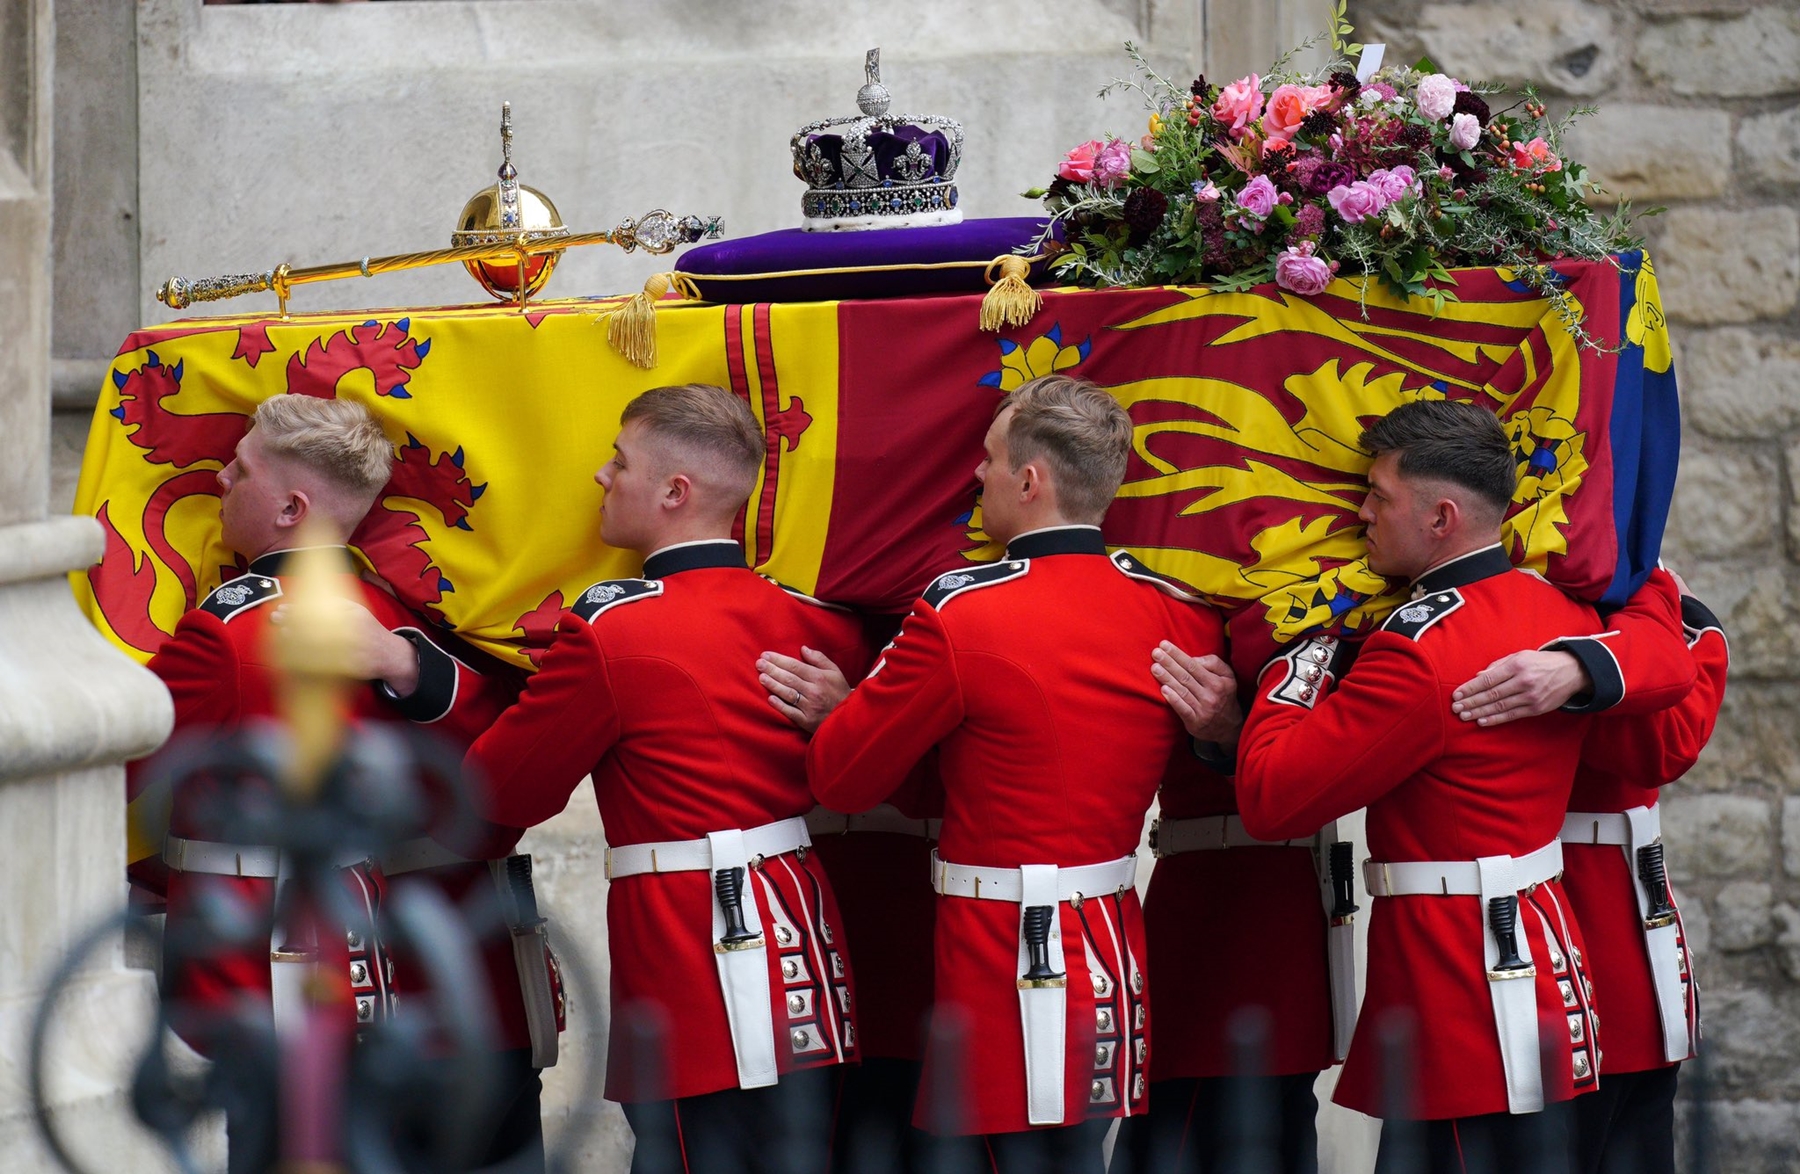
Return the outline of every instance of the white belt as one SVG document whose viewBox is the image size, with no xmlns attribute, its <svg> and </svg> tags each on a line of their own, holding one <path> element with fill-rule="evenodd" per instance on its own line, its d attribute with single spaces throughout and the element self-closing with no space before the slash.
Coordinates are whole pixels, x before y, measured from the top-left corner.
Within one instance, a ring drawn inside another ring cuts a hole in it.
<svg viewBox="0 0 1800 1174">
<path fill-rule="evenodd" d="M 1160 818 L 1152 824 L 1149 842 L 1154 856 L 1161 858 L 1195 851 L 1250 847 L 1313 847 L 1316 837 L 1312 836 L 1275 841 L 1260 840 L 1250 836 L 1245 830 L 1240 815 L 1227 814 L 1192 818 Z"/>
<path fill-rule="evenodd" d="M 271 879 L 278 875 L 281 851 L 273 846 L 236 844 L 195 840 L 169 835 L 165 840 L 162 858 L 171 869 L 180 872 Z M 333 859 L 334 866 L 347 867 L 368 862 L 369 854 L 346 850 Z"/>
<path fill-rule="evenodd" d="M 891 805 L 882 804 L 866 812 L 855 814 L 842 814 L 821 806 L 813 809 L 805 818 L 806 828 L 814 837 L 857 832 L 874 832 L 912 836 L 934 841 L 939 838 L 942 820 L 909 817 Z"/>
<path fill-rule="evenodd" d="M 965 865 L 943 861 L 934 848 L 931 858 L 932 885 L 935 891 L 942 895 L 1019 903 L 1024 899 L 1022 869 Z M 1136 878 L 1136 853 L 1116 860 L 1095 865 L 1056 868 L 1056 900 L 1067 901 L 1109 893 L 1121 893 L 1134 886 Z"/>
<path fill-rule="evenodd" d="M 643 843 L 610 847 L 605 852 L 605 874 L 610 881 L 642 874 L 694 871 L 712 871 L 717 867 L 730 867 L 736 865 L 716 863 L 711 837 L 692 840 Z M 753 868 L 761 859 L 786 854 L 811 844 L 805 820 L 798 816 L 741 831 L 748 865 Z"/>
<path fill-rule="evenodd" d="M 1564 844 L 1627 846 L 1631 841 L 1630 823 L 1625 813 L 1603 813 L 1571 812 L 1566 815 L 1560 838 Z M 1635 874 L 1635 861 L 1632 870 Z"/>
<path fill-rule="evenodd" d="M 1680 1061 L 1692 1055 L 1694 1046 L 1691 977 L 1679 920 L 1665 919 L 1654 923 L 1650 918 L 1651 899 L 1638 870 L 1638 850 L 1660 841 L 1660 808 L 1639 806 L 1617 813 L 1570 812 L 1566 817 L 1561 839 L 1570 844 L 1619 846 L 1623 853 L 1627 874 L 1631 877 L 1656 998 L 1666 1061 Z M 1672 907 L 1675 899 L 1670 886 L 1669 901 Z"/>
<path fill-rule="evenodd" d="M 1371 859 L 1363 863 L 1365 886 L 1371 897 L 1394 897 L 1415 895 L 1480 896 L 1483 891 L 1480 864 L 1475 861 L 1450 861 L 1379 862 Z M 1527 855 L 1511 858 L 1518 891 L 1548 881 L 1560 875 L 1563 869 L 1562 844 L 1557 839 Z"/>
<path fill-rule="evenodd" d="M 401 842 L 380 856 L 379 862 L 384 875 L 391 877 L 414 871 L 477 862 L 448 849 L 430 838 L 419 838 Z"/>
</svg>

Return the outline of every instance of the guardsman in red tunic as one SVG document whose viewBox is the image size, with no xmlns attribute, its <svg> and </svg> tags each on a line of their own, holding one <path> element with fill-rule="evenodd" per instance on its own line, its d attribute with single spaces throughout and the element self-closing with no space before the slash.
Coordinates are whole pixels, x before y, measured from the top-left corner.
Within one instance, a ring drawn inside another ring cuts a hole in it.
<svg viewBox="0 0 1800 1174">
<path fill-rule="evenodd" d="M 149 665 L 173 694 L 177 734 L 202 730 L 229 732 L 277 713 L 271 619 L 282 596 L 282 577 L 302 524 L 344 542 L 370 507 L 391 469 L 392 448 L 364 407 L 348 401 L 285 395 L 259 405 L 252 427 L 220 475 L 223 543 L 250 559 L 248 572 L 223 584 L 184 618 Z M 353 695 L 354 720 L 412 720 L 468 742 L 503 706 L 505 694 L 446 649 L 454 646 L 380 588 L 359 578 L 343 585 L 387 631 L 400 634 L 404 662 L 386 683 L 373 662 L 362 675 L 371 683 Z M 222 842 L 219 830 L 223 808 L 244 796 L 218 779 L 202 778 L 184 785 L 171 796 L 166 839 L 156 830 L 166 868 L 167 939 L 180 942 L 200 907 L 221 897 L 266 917 L 272 905 L 280 855 L 273 847 Z M 176 1029 L 203 1052 L 214 1046 L 219 1015 L 247 1006 L 271 1012 L 272 950 L 248 946 L 218 954 L 182 958 L 162 976 Z M 346 1010 L 360 1026 L 385 1017 L 392 999 L 391 968 L 378 944 L 352 932 L 346 939 L 319 942 L 321 964 L 342 975 Z M 380 901 L 381 878 L 366 859 L 344 860 L 344 884 L 374 919 Z M 258 1152 L 273 1160 L 274 1137 L 248 1137 L 243 1120 L 229 1120 L 233 1169 L 258 1167 Z M 132 785 L 141 786 L 146 771 L 133 770 Z"/>
<path fill-rule="evenodd" d="M 1029 382 L 999 406 L 980 469 L 985 527 L 1008 546 L 1002 561 L 941 576 L 914 607 L 878 665 L 818 729 L 807 758 L 818 799 L 837 810 L 862 811 L 885 799 L 935 746 L 945 793 L 944 822 L 931 880 L 938 893 L 934 1017 L 962 1023 L 961 1062 L 950 1067 L 937 1051 L 927 1056 L 917 1121 L 944 1129 L 930 1109 L 954 1097 L 960 1118 L 948 1132 L 981 1135 L 995 1170 L 1098 1171 L 1108 1119 L 1145 1109 L 1150 1025 L 1141 909 L 1133 883 L 1143 818 L 1173 754 L 1188 752 L 1186 735 L 1150 672 L 1151 652 L 1165 639 L 1202 653 L 1223 651 L 1222 624 L 1217 614 L 1122 553 L 1108 557 L 1098 526 L 1123 476 L 1131 432 L 1130 418 L 1112 397 L 1078 380 L 1053 375 Z"/>
<path fill-rule="evenodd" d="M 1401 406 L 1363 434 L 1363 446 L 1376 454 L 1363 511 L 1371 567 L 1413 583 L 1413 597 L 1362 643 L 1353 672 L 1339 682 L 1330 638 L 1309 639 L 1264 670 L 1240 745 L 1237 784 L 1244 829 L 1261 840 L 1309 834 L 1323 823 L 1367 806 L 1366 886 L 1372 897 L 1367 993 L 1335 1099 L 1377 1117 L 1385 1112 L 1378 1034 L 1401 1015 L 1417 1026 L 1413 1113 L 1425 1121 L 1429 1169 L 1456 1172 L 1479 1160 L 1496 1169 L 1563 1169 L 1569 1138 L 1569 1114 L 1557 1105 L 1594 1088 L 1599 1046 L 1580 932 L 1561 887 L 1561 829 L 1589 717 L 1561 712 L 1495 728 L 1461 721 L 1451 712 L 1451 691 L 1504 654 L 1601 631 L 1597 616 L 1534 576 L 1513 570 L 1497 538 L 1517 481 L 1514 457 L 1493 414 L 1472 405 L 1424 400 Z"/>
<path fill-rule="evenodd" d="M 1590 967 L 1606 1011 L 1605 1045 L 1597 1094 L 1577 1101 L 1575 1123 L 1577 1174 L 1622 1170 L 1674 1174 L 1673 1102 L 1680 1063 L 1695 1053 L 1698 1014 L 1689 947 L 1663 855 L 1657 789 L 1685 774 L 1709 741 L 1722 702 L 1729 661 L 1726 638 L 1716 618 L 1672 573 L 1657 570 L 1624 610 L 1610 618 L 1616 646 L 1630 647 L 1662 640 L 1667 628 L 1679 630 L 1698 680 L 1682 701 L 1658 712 L 1597 720 L 1588 734 L 1564 825 L 1565 889 L 1581 920 L 1591 956 Z M 1492 724 L 1550 709 L 1588 685 L 1585 674 L 1571 675 L 1552 653 L 1503 660 L 1458 692 L 1464 716 Z"/>
<path fill-rule="evenodd" d="M 838 1065 L 857 1057 L 851 977 L 833 891 L 810 845 L 804 817 L 813 806 L 805 775 L 806 736 L 770 706 L 751 666 L 763 648 L 808 646 L 860 673 L 868 657 L 858 619 L 755 575 L 730 533 L 764 459 L 762 430 L 740 399 L 716 387 L 696 385 L 649 390 L 626 406 L 612 459 L 596 476 L 603 489 L 602 537 L 610 546 L 645 552 L 644 577 L 596 583 L 576 599 L 518 703 L 475 743 L 467 761 L 488 781 L 490 818 L 525 827 L 556 816 L 590 771 L 609 843 L 607 912 L 613 1014 L 606 1096 L 622 1103 L 637 1139 L 635 1170 L 824 1169 Z"/>
</svg>

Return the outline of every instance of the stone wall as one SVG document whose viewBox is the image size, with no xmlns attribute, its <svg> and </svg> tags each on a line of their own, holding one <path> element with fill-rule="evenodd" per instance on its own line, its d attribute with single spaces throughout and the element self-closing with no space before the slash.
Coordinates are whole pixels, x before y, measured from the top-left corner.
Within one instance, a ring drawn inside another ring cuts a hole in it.
<svg viewBox="0 0 1800 1174">
<path fill-rule="evenodd" d="M 1791 596 L 1800 576 L 1800 239 L 1800 5 L 1744 0 L 1515 0 L 1509 3 L 1432 4 L 1406 0 L 1359 0 L 1349 6 L 1362 40 L 1387 40 L 1390 60 L 1412 61 L 1424 53 L 1457 77 L 1538 84 L 1555 104 L 1601 106 L 1570 140 L 1568 154 L 1589 164 L 1600 182 L 1641 206 L 1667 205 L 1667 213 L 1644 221 L 1674 334 L 1685 415 L 1682 469 L 1664 554 L 1719 614 L 1731 636 L 1735 663 L 1716 737 L 1696 768 L 1668 793 L 1664 827 L 1691 937 L 1698 949 L 1712 1114 L 1721 1151 L 1714 1169 L 1791 1170 L 1800 1159 L 1800 830 L 1800 609 Z"/>
</svg>

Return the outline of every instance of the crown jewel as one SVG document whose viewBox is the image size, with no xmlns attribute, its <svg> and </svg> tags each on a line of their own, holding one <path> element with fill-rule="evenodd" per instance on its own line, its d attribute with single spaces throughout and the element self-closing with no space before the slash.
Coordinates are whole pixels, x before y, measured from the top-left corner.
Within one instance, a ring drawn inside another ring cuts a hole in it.
<svg viewBox="0 0 1800 1174">
<path fill-rule="evenodd" d="M 961 123 L 944 117 L 889 114 L 891 95 L 880 79 L 878 48 L 869 50 L 865 63 L 866 82 L 856 94 L 861 115 L 818 121 L 800 129 L 791 140 L 795 174 L 809 185 L 802 202 L 804 228 L 812 231 L 918 226 L 957 223 L 962 219 L 954 177 L 961 158 L 963 139 Z"/>
</svg>

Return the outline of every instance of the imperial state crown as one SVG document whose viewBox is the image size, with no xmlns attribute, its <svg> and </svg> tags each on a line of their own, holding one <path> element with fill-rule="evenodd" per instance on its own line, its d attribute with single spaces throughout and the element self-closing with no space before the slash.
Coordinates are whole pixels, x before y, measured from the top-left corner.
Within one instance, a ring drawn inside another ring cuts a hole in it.
<svg viewBox="0 0 1800 1174">
<path fill-rule="evenodd" d="M 890 94 L 879 78 L 879 49 L 870 49 L 865 62 L 866 82 L 856 95 L 861 115 L 822 120 L 801 128 L 791 140 L 795 174 L 809 185 L 802 202 L 803 226 L 807 231 L 832 231 L 953 224 L 962 220 L 954 177 L 962 155 L 963 135 L 961 124 L 945 117 L 889 114 Z"/>
</svg>

